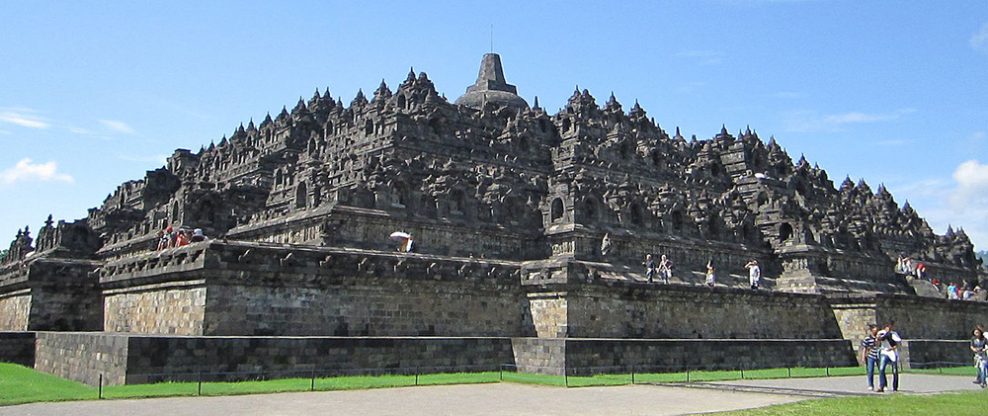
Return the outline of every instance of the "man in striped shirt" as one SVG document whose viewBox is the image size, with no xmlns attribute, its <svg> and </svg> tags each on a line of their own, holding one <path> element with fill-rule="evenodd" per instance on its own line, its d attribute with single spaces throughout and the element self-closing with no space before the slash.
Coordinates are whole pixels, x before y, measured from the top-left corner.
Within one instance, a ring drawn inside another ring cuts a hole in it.
<svg viewBox="0 0 988 416">
<path fill-rule="evenodd" d="M 861 341 L 860 348 L 860 361 L 866 366 L 867 372 L 869 390 L 874 390 L 874 379 L 875 369 L 878 363 L 879 347 L 877 339 L 878 327 L 870 323 L 866 337 Z"/>
</svg>

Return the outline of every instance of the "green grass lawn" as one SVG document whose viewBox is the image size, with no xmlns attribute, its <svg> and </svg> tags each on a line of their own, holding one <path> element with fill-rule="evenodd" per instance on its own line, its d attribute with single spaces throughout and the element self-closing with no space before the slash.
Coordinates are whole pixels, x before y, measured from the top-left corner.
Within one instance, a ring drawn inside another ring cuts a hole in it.
<svg viewBox="0 0 988 416">
<path fill-rule="evenodd" d="M 669 373 L 636 373 L 632 381 L 632 374 L 601 374 L 589 376 L 570 376 L 544 375 L 509 372 L 442 373 L 438 374 L 405 375 L 346 376 L 323 378 L 295 378 L 232 382 L 205 382 L 201 384 L 194 382 L 171 382 L 103 387 L 103 397 L 109 399 L 205 395 L 210 396 L 266 393 L 380 388 L 422 385 L 511 382 L 572 387 L 622 385 L 634 383 L 656 383 L 736 380 L 742 378 L 741 371 L 697 371 Z M 93 400 L 98 398 L 98 388 L 63 379 L 14 364 L 0 363 L 0 405 L 8 405 L 44 401 Z M 742 376 L 746 379 L 769 379 L 774 378 L 864 375 L 864 367 L 844 368 L 803 368 L 746 370 Z M 973 366 L 943 369 L 911 370 L 907 372 L 974 376 Z"/>
<path fill-rule="evenodd" d="M 716 413 L 721 416 L 803 416 L 844 415 L 848 416 L 881 415 L 909 416 L 916 415 L 949 415 L 953 416 L 985 414 L 988 401 L 988 391 L 975 391 L 960 393 L 948 393 L 932 395 L 903 395 L 899 394 L 874 397 L 839 398 L 810 400 L 787 404 L 734 412 Z"/>
</svg>

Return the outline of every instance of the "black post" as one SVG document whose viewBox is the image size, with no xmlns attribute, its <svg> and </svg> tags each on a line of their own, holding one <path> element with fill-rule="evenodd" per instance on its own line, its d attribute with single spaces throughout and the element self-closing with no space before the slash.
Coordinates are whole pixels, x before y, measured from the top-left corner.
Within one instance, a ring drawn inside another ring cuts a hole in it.
<svg viewBox="0 0 988 416">
<path fill-rule="evenodd" d="M 314 391 L 315 389 L 315 369 L 313 368 L 311 372 L 311 376 L 310 391 Z"/>
<path fill-rule="evenodd" d="M 633 365 L 631 368 L 631 382 L 634 386 L 635 382 L 635 368 Z"/>
<path fill-rule="evenodd" d="M 741 365 L 739 365 L 740 375 L 740 377 L 743 381 L 744 377 L 743 364 Z"/>
<path fill-rule="evenodd" d="M 420 368 L 416 367 L 415 372 L 415 385 L 418 386 L 419 384 L 419 369 Z"/>
<path fill-rule="evenodd" d="M 98 399 L 103 399 L 103 374 L 101 373 L 99 374 L 98 389 Z"/>
<path fill-rule="evenodd" d="M 787 367 L 787 377 L 789 378 L 793 377 L 791 375 L 791 367 Z"/>
<path fill-rule="evenodd" d="M 567 388 L 569 386 L 568 383 L 568 370 L 564 368 L 564 384 Z"/>
<path fill-rule="evenodd" d="M 830 375 L 829 366 L 825 367 L 826 372 L 826 376 L 829 377 L 830 377 Z"/>
<path fill-rule="evenodd" d="M 499 381 L 503 381 L 503 370 L 504 366 L 503 365 L 499 365 Z"/>
<path fill-rule="evenodd" d="M 197 391 L 197 396 L 201 396 L 202 386 L 202 375 L 201 371 L 198 372 Z"/>
<path fill-rule="evenodd" d="M 687 367 L 686 372 L 686 382 L 689 383 L 691 382 L 690 371 L 689 367 Z"/>
</svg>

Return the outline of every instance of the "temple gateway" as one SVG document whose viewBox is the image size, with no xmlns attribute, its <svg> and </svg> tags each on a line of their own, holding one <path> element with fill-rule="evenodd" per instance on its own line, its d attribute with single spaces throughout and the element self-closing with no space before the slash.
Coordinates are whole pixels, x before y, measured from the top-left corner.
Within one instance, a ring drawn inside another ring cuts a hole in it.
<svg viewBox="0 0 988 416">
<path fill-rule="evenodd" d="M 384 81 L 368 96 L 361 91 L 346 105 L 326 89 L 256 124 L 252 121 L 197 152 L 178 148 L 165 165 L 118 187 L 83 219 L 55 222 L 50 216 L 34 234 L 28 226 L 18 232 L 0 266 L 0 332 L 0 358 L 84 382 L 138 383 L 225 372 L 332 371 L 370 369 L 516 367 L 521 371 L 555 374 L 638 368 L 658 369 L 853 365 L 856 345 L 868 323 L 896 320 L 908 364 L 970 360 L 960 343 L 975 324 L 988 323 L 988 303 L 946 300 L 930 281 L 975 282 L 981 265 L 963 228 L 938 236 L 907 202 L 900 206 L 884 187 L 844 179 L 839 185 L 803 156 L 794 162 L 774 138 L 765 140 L 748 128 L 733 134 L 723 127 L 712 137 L 700 139 L 662 128 L 636 101 L 627 111 L 612 94 L 602 105 L 586 90 L 577 89 L 556 114 L 522 98 L 506 78 L 499 55 L 485 54 L 476 82 L 453 103 L 438 93 L 426 74 L 412 71 L 393 91 Z M 642 265 L 646 253 L 672 261 L 671 278 L 648 283 Z M 208 239 L 185 245 L 168 241 L 166 230 L 199 229 Z M 761 288 L 751 290 L 745 264 L 755 259 L 762 270 Z M 717 270 L 713 288 L 704 283 L 708 264 Z"/>
</svg>

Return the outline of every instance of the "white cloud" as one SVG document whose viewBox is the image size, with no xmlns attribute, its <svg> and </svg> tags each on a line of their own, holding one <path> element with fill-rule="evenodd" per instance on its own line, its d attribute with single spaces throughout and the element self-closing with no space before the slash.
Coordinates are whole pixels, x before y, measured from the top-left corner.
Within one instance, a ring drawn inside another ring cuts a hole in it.
<svg viewBox="0 0 988 416">
<path fill-rule="evenodd" d="M 126 123 L 121 121 L 115 120 L 99 120 L 99 123 L 105 127 L 113 131 L 118 133 L 129 134 L 134 134 L 135 130 L 130 126 Z"/>
<path fill-rule="evenodd" d="M 58 167 L 56 162 L 52 161 L 45 163 L 33 163 L 30 158 L 24 158 L 16 163 L 13 167 L 0 171 L 0 183 L 9 185 L 18 182 L 33 181 L 74 183 L 74 177 L 58 171 Z"/>
<path fill-rule="evenodd" d="M 722 62 L 724 54 L 722 52 L 710 50 L 687 50 L 678 52 L 675 56 L 678 58 L 682 58 L 693 61 L 695 63 L 702 65 L 714 65 L 719 64 Z"/>
<path fill-rule="evenodd" d="M 117 158 L 121 160 L 132 162 L 151 163 L 165 163 L 170 155 L 166 154 L 159 154 L 155 155 L 145 155 L 141 156 L 135 155 L 118 155 Z"/>
<path fill-rule="evenodd" d="M 772 95 L 773 98 L 782 99 L 793 99 L 806 97 L 804 93 L 792 91 L 780 91 L 773 94 Z"/>
<path fill-rule="evenodd" d="M 22 127 L 37 129 L 47 129 L 50 125 L 46 120 L 31 113 L 32 111 L 25 109 L 0 109 L 0 122 L 12 124 Z"/>
<path fill-rule="evenodd" d="M 892 112 L 880 113 L 851 112 L 822 115 L 816 112 L 803 110 L 789 112 L 784 114 L 787 131 L 796 132 L 838 131 L 844 126 L 850 124 L 858 124 L 891 121 L 899 119 L 903 116 L 915 112 L 914 108 L 904 108 Z"/>
<path fill-rule="evenodd" d="M 981 27 L 979 31 L 973 34 L 969 41 L 972 48 L 977 50 L 988 51 L 988 23 L 984 23 Z"/>
<path fill-rule="evenodd" d="M 883 140 L 874 143 L 880 146 L 893 147 L 899 147 L 912 144 L 913 142 L 912 140 L 900 139 L 889 139 Z"/>
</svg>

